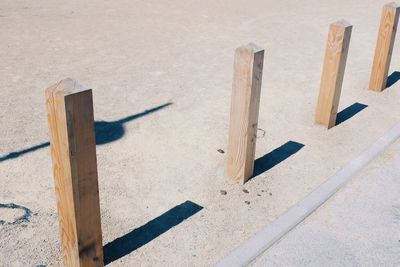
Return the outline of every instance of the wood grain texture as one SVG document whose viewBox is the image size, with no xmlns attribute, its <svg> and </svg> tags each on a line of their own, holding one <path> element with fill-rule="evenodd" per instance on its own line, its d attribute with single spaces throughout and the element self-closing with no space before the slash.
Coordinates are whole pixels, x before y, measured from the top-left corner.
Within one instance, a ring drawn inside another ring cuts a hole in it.
<svg viewBox="0 0 400 267">
<path fill-rule="evenodd" d="M 395 3 L 388 3 L 383 8 L 379 31 L 377 41 L 374 58 L 369 85 L 369 89 L 371 90 L 380 92 L 386 88 L 388 74 L 397 29 L 399 17 L 400 7 Z"/>
<path fill-rule="evenodd" d="M 330 25 L 330 27 L 326 49 L 322 74 L 319 94 L 315 119 L 316 123 L 326 126 L 328 129 L 332 127 L 336 124 L 336 119 L 338 107 L 346 63 L 350 40 L 352 27 L 348 22 L 341 20 Z"/>
<path fill-rule="evenodd" d="M 51 149 L 59 222 L 64 264 L 68 266 L 103 266 L 103 254 L 99 199 L 97 169 L 96 148 L 94 126 L 92 95 L 91 89 L 87 89 L 70 79 L 65 79 L 47 89 L 46 94 L 46 101 L 51 141 Z"/>
<path fill-rule="evenodd" d="M 244 183 L 253 175 L 257 128 L 261 87 L 264 56 L 264 50 L 258 47 L 254 44 L 248 44 L 248 45 L 237 48 L 235 53 L 234 68 L 233 86 L 231 102 L 229 137 L 227 156 L 227 172 L 228 176 L 235 180 L 239 180 Z"/>
</svg>

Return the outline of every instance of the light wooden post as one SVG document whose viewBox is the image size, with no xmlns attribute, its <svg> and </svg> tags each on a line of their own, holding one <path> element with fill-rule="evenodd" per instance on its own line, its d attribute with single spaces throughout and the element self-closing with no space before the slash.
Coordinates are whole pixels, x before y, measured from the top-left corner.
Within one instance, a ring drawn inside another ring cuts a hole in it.
<svg viewBox="0 0 400 267">
<path fill-rule="evenodd" d="M 391 60 L 393 47 L 398 24 L 400 8 L 396 3 L 389 3 L 384 6 L 381 19 L 377 42 L 376 46 L 374 59 L 370 78 L 369 89 L 371 90 L 380 92 L 386 88 L 387 78 Z"/>
<path fill-rule="evenodd" d="M 46 101 L 51 141 L 51 148 L 59 222 L 64 264 L 69 267 L 103 266 L 103 255 L 97 172 L 96 148 L 94 126 L 92 91 L 70 79 L 65 79 L 47 89 L 46 94 Z"/>
<path fill-rule="evenodd" d="M 348 52 L 352 27 L 348 22 L 341 20 L 330 25 L 330 27 L 326 49 L 321 81 L 315 120 L 317 124 L 322 124 L 328 128 L 335 126 L 338 107 L 341 91 L 347 56 Z"/>
<path fill-rule="evenodd" d="M 247 45 L 237 48 L 235 53 L 234 66 L 233 88 L 231 100 L 230 126 L 229 133 L 229 138 L 227 156 L 227 172 L 228 176 L 236 180 L 240 180 L 244 183 L 253 175 L 257 127 L 258 119 L 260 96 L 264 55 L 264 50 L 251 43 Z"/>
</svg>

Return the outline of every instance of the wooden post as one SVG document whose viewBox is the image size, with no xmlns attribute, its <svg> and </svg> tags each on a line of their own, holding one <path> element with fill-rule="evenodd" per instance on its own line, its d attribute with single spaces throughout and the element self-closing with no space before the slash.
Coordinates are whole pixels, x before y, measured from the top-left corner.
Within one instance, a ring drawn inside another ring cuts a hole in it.
<svg viewBox="0 0 400 267">
<path fill-rule="evenodd" d="M 383 9 L 377 41 L 374 58 L 369 85 L 369 89 L 371 90 L 380 92 L 386 88 L 388 74 L 392 53 L 399 17 L 400 8 L 397 4 L 393 2 L 385 5 Z"/>
<path fill-rule="evenodd" d="M 46 94 L 46 101 L 50 134 L 56 196 L 64 264 L 68 266 L 80 267 L 103 266 L 103 254 L 98 185 L 97 174 L 96 149 L 93 112 L 92 91 L 70 79 L 65 79 L 47 89 Z"/>
<path fill-rule="evenodd" d="M 235 53 L 234 66 L 233 89 L 231 100 L 230 127 L 229 132 L 227 171 L 228 176 L 236 180 L 240 180 L 244 183 L 253 175 L 257 127 L 258 119 L 260 96 L 264 55 L 264 50 L 251 43 L 247 45 L 237 48 Z"/>
<path fill-rule="evenodd" d="M 348 22 L 341 20 L 330 25 L 330 27 L 326 49 L 324 63 L 321 80 L 319 95 L 315 119 L 316 123 L 325 125 L 328 129 L 332 127 L 336 124 L 336 119 L 338 107 L 341 91 L 347 56 L 348 52 L 352 27 Z"/>
</svg>

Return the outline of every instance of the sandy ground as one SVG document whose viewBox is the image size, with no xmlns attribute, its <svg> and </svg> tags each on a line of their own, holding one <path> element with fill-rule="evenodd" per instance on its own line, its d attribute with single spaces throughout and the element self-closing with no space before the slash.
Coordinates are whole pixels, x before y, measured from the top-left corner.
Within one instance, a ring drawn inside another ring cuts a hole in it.
<svg viewBox="0 0 400 267">
<path fill-rule="evenodd" d="M 95 118 L 102 131 L 97 149 L 103 236 L 109 266 L 210 266 L 306 195 L 394 125 L 399 117 L 400 81 L 380 94 L 367 91 L 371 65 L 383 1 L 372 0 L 302 1 L 208 1 L 120 1 L 0 0 L 0 204 L 0 214 L 0 266 L 61 266 L 61 258 L 57 218 L 44 96 L 45 88 L 68 76 L 94 89 Z M 266 49 L 260 109 L 259 126 L 267 132 L 257 140 L 256 156 L 277 164 L 285 153 L 298 151 L 272 168 L 261 168 L 263 172 L 243 186 L 228 180 L 224 172 L 226 154 L 218 153 L 217 149 L 226 150 L 234 48 L 252 41 Z M 339 110 L 357 103 L 369 106 L 329 131 L 313 124 L 323 58 L 329 24 L 344 17 L 354 25 Z M 396 43 L 390 73 L 397 70 L 400 64 L 399 49 Z M 171 105 L 143 113 L 166 103 Z M 283 149 L 269 153 L 290 141 Z M 221 195 L 220 190 L 227 190 L 227 195 Z"/>
<path fill-rule="evenodd" d="M 286 236 L 277 244 L 253 262 L 251 266 L 342 266 L 400 266 L 400 234 L 398 230 L 400 223 L 400 209 L 399 192 L 400 182 L 399 178 L 400 164 L 400 140 L 368 166 L 316 212 Z"/>
</svg>

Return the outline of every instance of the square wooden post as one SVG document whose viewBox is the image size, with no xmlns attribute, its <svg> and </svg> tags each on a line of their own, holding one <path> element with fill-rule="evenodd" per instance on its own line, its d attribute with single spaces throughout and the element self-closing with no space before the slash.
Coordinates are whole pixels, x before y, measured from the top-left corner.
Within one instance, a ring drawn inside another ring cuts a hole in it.
<svg viewBox="0 0 400 267">
<path fill-rule="evenodd" d="M 371 90 L 380 92 L 386 88 L 388 74 L 397 29 L 399 17 L 400 7 L 395 3 L 388 3 L 383 8 L 379 31 L 377 41 L 374 58 L 369 85 L 369 89 Z"/>
<path fill-rule="evenodd" d="M 341 91 L 343 79 L 347 57 L 351 35 L 352 27 L 348 22 L 341 20 L 330 25 L 330 27 L 326 49 L 321 81 L 315 120 L 315 123 L 322 124 L 328 128 L 335 126 L 338 107 Z"/>
<path fill-rule="evenodd" d="M 70 79 L 65 79 L 47 89 L 46 94 L 46 101 L 51 142 L 51 149 L 59 222 L 64 265 L 74 267 L 103 266 L 103 253 L 97 170 L 96 147 L 95 139 L 93 106 L 91 89 L 87 89 Z"/>
<path fill-rule="evenodd" d="M 235 53 L 234 66 L 233 88 L 231 100 L 230 123 L 228 148 L 227 153 L 227 175 L 233 179 L 242 181 L 244 183 L 253 175 L 255 151 L 257 129 L 263 65 L 264 55 L 264 50 L 251 43 L 247 45 L 237 48 Z"/>
</svg>

